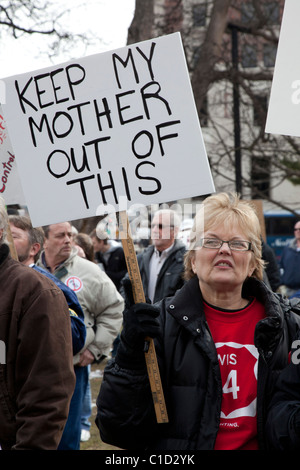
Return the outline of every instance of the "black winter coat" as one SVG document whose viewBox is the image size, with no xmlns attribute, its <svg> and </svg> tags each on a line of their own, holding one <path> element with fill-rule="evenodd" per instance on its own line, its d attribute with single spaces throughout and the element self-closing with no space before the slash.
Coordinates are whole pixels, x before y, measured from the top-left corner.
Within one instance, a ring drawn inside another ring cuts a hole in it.
<svg viewBox="0 0 300 470">
<path fill-rule="evenodd" d="M 300 343 L 299 339 L 295 341 L 295 347 L 292 353 L 291 362 L 282 372 L 277 382 L 275 391 L 269 410 L 266 429 L 269 442 L 272 450 L 300 450 L 300 360 L 299 356 L 300 350 Z"/>
<path fill-rule="evenodd" d="M 155 341 L 169 420 L 168 424 L 157 424 L 146 369 L 138 370 L 122 369 L 113 360 L 106 368 L 97 403 L 98 412 L 96 421 L 103 441 L 125 449 L 198 450 L 213 449 L 219 426 L 222 394 L 222 384 L 216 349 L 204 316 L 202 298 L 197 278 L 192 278 L 174 297 L 161 302 L 161 310 L 162 336 Z M 267 316 L 257 324 L 255 332 L 255 344 L 259 353 L 257 395 L 257 420 L 259 449 L 266 448 L 264 428 L 266 419 L 266 412 L 279 371 L 287 365 L 292 340 L 300 328 L 300 317 L 291 311 L 290 303 L 268 289 L 265 284 L 252 278 L 244 284 L 243 297 L 254 296 L 264 304 Z"/>
</svg>

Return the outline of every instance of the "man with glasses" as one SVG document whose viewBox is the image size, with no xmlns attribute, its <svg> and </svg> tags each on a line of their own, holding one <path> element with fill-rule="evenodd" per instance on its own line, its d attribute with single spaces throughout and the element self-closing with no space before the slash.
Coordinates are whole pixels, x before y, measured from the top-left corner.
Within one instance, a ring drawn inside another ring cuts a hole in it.
<svg viewBox="0 0 300 470">
<path fill-rule="evenodd" d="M 284 248 L 281 259 L 280 263 L 281 273 L 281 283 L 284 288 L 284 292 L 287 297 L 290 297 L 297 293 L 300 289 L 300 221 L 296 221 L 294 228 L 294 237 L 290 244 Z"/>
<path fill-rule="evenodd" d="M 182 287 L 184 283 L 183 279 L 185 247 L 181 241 L 176 239 L 179 230 L 180 222 L 180 218 L 175 211 L 168 209 L 163 209 L 156 212 L 153 217 L 151 224 L 151 236 L 152 244 L 138 255 L 138 262 L 145 295 L 153 303 L 157 302 L 162 299 L 169 296 L 173 296 L 178 289 Z"/>
<path fill-rule="evenodd" d="M 49 271 L 75 292 L 83 310 L 86 327 L 86 340 L 83 348 L 73 359 L 76 378 L 75 389 L 70 406 L 69 416 L 59 446 L 59 450 L 79 450 L 80 446 L 81 424 L 80 426 L 81 409 L 88 383 L 88 366 L 94 362 L 100 361 L 103 357 L 108 356 L 112 343 L 120 330 L 122 320 L 123 300 L 110 278 L 94 263 L 77 255 L 77 251 L 72 244 L 72 228 L 70 222 L 63 222 L 44 226 L 45 238 L 43 250 L 37 262 L 38 266 Z"/>
</svg>

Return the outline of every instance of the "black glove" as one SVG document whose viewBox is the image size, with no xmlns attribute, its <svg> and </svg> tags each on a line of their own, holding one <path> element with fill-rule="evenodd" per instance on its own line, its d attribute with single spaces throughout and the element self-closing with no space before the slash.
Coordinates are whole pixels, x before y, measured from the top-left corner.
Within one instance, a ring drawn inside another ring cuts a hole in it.
<svg viewBox="0 0 300 470">
<path fill-rule="evenodd" d="M 144 355 L 145 339 L 147 337 L 153 338 L 158 336 L 160 329 L 158 318 L 160 312 L 159 308 L 147 303 L 142 303 L 134 304 L 130 279 L 123 283 L 125 294 L 125 309 L 123 313 L 123 328 L 120 336 L 121 340 L 117 351 L 115 361 L 120 367 L 128 369 L 138 369 L 145 366 L 145 359 Z"/>
</svg>

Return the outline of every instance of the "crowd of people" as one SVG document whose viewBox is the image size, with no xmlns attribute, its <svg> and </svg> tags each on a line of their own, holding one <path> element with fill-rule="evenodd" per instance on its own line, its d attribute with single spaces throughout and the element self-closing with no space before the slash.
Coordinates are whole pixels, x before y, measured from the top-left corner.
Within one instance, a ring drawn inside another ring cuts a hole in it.
<svg viewBox="0 0 300 470">
<path fill-rule="evenodd" d="M 88 439 L 91 422 L 91 396 L 89 376 L 92 364 L 108 359 L 98 397 L 96 422 L 102 441 L 122 449 L 143 450 L 281 449 L 298 449 L 300 444 L 300 381 L 298 345 L 300 341 L 300 285 L 298 263 L 300 248 L 300 221 L 295 224 L 294 241 L 284 250 L 279 267 L 272 250 L 262 239 L 259 221 L 254 208 L 235 194 L 219 193 L 206 198 L 194 219 L 188 248 L 177 238 L 181 221 L 177 213 L 170 209 L 158 209 L 151 220 L 149 245 L 138 252 L 137 259 L 146 300 L 135 305 L 122 244 L 97 227 L 90 234 L 79 233 L 69 221 L 34 228 L 28 215 L 8 214 L 2 200 L 0 207 L 0 275 L 4 292 L 0 315 L 0 342 L 5 345 L 5 361 L 0 356 L 0 445 L 2 449 L 80 450 L 80 441 Z M 154 339 L 168 416 L 168 423 L 157 423 L 145 360 L 145 337 Z"/>
</svg>

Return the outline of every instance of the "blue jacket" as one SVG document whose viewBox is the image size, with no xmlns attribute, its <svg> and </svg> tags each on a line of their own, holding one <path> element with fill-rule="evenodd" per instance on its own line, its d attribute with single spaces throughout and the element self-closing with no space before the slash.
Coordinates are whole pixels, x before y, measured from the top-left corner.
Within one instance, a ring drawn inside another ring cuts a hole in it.
<svg viewBox="0 0 300 470">
<path fill-rule="evenodd" d="M 35 265 L 31 266 L 37 271 L 46 276 L 50 279 L 61 289 L 64 294 L 69 307 L 70 316 L 71 318 L 72 338 L 73 350 L 73 355 L 76 355 L 83 347 L 85 342 L 86 334 L 86 330 L 84 322 L 84 314 L 77 297 L 74 291 L 73 291 L 67 286 L 57 278 L 49 272 Z"/>
</svg>

